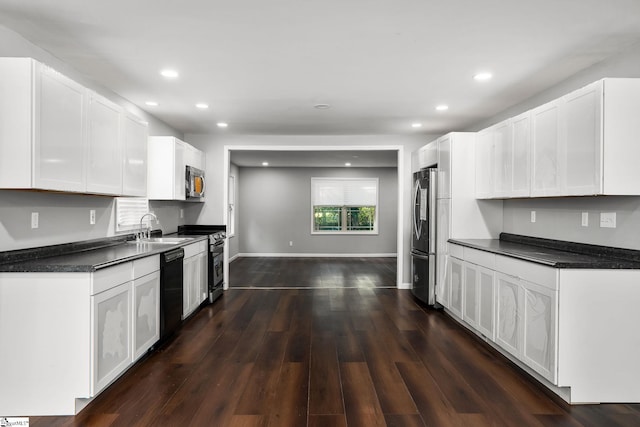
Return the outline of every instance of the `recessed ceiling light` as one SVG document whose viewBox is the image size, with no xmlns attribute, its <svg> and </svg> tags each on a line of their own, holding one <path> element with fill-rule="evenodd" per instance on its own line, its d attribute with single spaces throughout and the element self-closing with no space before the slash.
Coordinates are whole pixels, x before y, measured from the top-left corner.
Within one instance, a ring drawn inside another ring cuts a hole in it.
<svg viewBox="0 0 640 427">
<path fill-rule="evenodd" d="M 481 72 L 476 74 L 475 74 L 473 78 L 477 81 L 487 81 L 491 79 L 493 77 L 491 73 L 487 72 Z"/>
<path fill-rule="evenodd" d="M 435 107 L 437 111 L 447 111 L 449 109 L 448 105 L 446 105 L 442 104 Z"/>
<path fill-rule="evenodd" d="M 328 109 L 332 107 L 328 104 L 315 104 L 314 107 L 316 109 Z"/>
<path fill-rule="evenodd" d="M 349 167 L 350 165 L 351 167 L 351 163 L 347 162 L 346 161 L 345 166 Z"/>
<path fill-rule="evenodd" d="M 228 126 L 228 124 L 224 122 L 218 122 L 217 125 L 219 128 L 227 128 Z"/>
<path fill-rule="evenodd" d="M 422 124 L 420 123 L 414 123 L 410 126 L 412 126 L 412 128 L 421 128 L 422 126 Z"/>
<path fill-rule="evenodd" d="M 158 103 L 154 101 L 147 101 L 144 103 L 148 106 L 158 106 Z"/>
<path fill-rule="evenodd" d="M 268 166 L 269 164 L 269 163 L 265 161 L 266 162 L 262 162 L 262 166 Z"/>
<path fill-rule="evenodd" d="M 208 109 L 209 107 L 209 105 L 205 103 L 197 103 L 195 106 L 200 109 Z"/>
<path fill-rule="evenodd" d="M 162 76 L 168 79 L 174 79 L 178 77 L 180 75 L 179 74 L 176 70 L 170 69 L 165 69 L 160 72 L 160 73 Z"/>
</svg>

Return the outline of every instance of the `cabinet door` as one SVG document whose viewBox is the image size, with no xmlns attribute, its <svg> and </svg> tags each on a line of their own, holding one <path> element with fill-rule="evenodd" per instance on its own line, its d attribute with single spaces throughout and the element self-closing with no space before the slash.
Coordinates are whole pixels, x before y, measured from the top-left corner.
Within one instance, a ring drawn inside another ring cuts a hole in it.
<svg viewBox="0 0 640 427">
<path fill-rule="evenodd" d="M 174 177 L 174 200 L 185 200 L 186 196 L 186 169 L 185 158 L 186 144 L 182 141 L 175 139 L 175 161 L 174 168 L 175 166 Z"/>
<path fill-rule="evenodd" d="M 497 287 L 497 321 L 496 342 L 503 348 L 514 355 L 519 358 L 521 353 L 522 343 L 522 288 L 518 279 L 500 273 L 496 273 Z"/>
<path fill-rule="evenodd" d="M 449 275 L 450 301 L 449 308 L 454 314 L 460 318 L 463 317 L 462 311 L 463 305 L 463 280 L 464 268 L 463 261 L 453 257 L 449 257 Z"/>
<path fill-rule="evenodd" d="M 92 193 L 118 195 L 122 194 L 122 144 L 120 128 L 120 122 L 121 110 L 119 106 L 92 92 L 89 97 L 88 110 L 87 166 L 87 180 L 86 191 Z"/>
<path fill-rule="evenodd" d="M 565 153 L 562 171 L 564 180 L 564 195 L 590 195 L 602 193 L 602 119 L 603 85 L 602 80 L 564 96 L 564 147 Z"/>
<path fill-rule="evenodd" d="M 134 361 L 141 356 L 154 344 L 158 341 L 159 337 L 160 303 L 159 297 L 160 287 L 160 276 L 158 271 L 134 280 L 134 309 L 135 311 L 133 333 Z"/>
<path fill-rule="evenodd" d="M 524 335 L 523 356 L 524 362 L 551 382 L 556 384 L 556 365 L 557 357 L 556 344 L 557 328 L 556 324 L 557 314 L 557 292 L 536 284 L 523 282 L 524 290 Z"/>
<path fill-rule="evenodd" d="M 495 335 L 494 318 L 495 314 L 494 305 L 495 297 L 494 274 L 493 270 L 478 266 L 477 269 L 478 293 L 477 297 L 478 313 L 478 322 L 477 327 L 479 331 L 492 341 L 495 340 Z"/>
<path fill-rule="evenodd" d="M 509 196 L 512 189 L 513 167 L 513 143 L 511 129 L 509 121 L 505 121 L 493 126 L 492 132 L 494 147 L 494 174 L 493 172 L 494 179 L 493 192 L 495 197 L 504 197 Z"/>
<path fill-rule="evenodd" d="M 531 113 L 532 127 L 532 181 L 531 196 L 550 196 L 561 195 L 561 182 L 559 174 L 559 166 L 562 161 L 560 151 L 560 101 L 554 101 L 534 109 Z"/>
<path fill-rule="evenodd" d="M 493 128 L 489 128 L 479 132 L 476 139 L 475 178 L 475 196 L 479 199 L 494 198 L 493 189 L 494 161 L 494 156 L 495 149 L 493 141 Z"/>
<path fill-rule="evenodd" d="M 184 258 L 183 265 L 183 319 L 187 317 L 190 313 L 191 304 L 190 299 L 192 292 L 191 293 L 192 284 L 194 279 L 194 275 L 195 257 Z"/>
<path fill-rule="evenodd" d="M 515 117 L 511 121 L 513 166 L 512 167 L 512 174 L 511 189 L 509 195 L 511 197 L 528 197 L 530 193 L 530 150 L 531 142 L 530 113 L 528 112 Z"/>
<path fill-rule="evenodd" d="M 194 257 L 195 259 L 193 265 L 193 278 L 190 289 L 190 312 L 192 312 L 198 307 L 201 302 L 201 291 L 203 278 L 202 271 L 202 267 L 204 263 L 204 253 L 200 253 Z"/>
<path fill-rule="evenodd" d="M 436 203 L 437 217 L 437 223 L 436 227 L 437 231 L 436 236 L 436 290 L 441 283 L 444 287 L 446 272 L 445 263 L 447 252 L 449 235 L 450 211 L 451 199 L 438 199 Z"/>
<path fill-rule="evenodd" d="M 93 342 L 92 351 L 92 396 L 96 394 L 112 381 L 132 363 L 133 358 L 131 334 L 131 292 L 132 287 L 131 282 L 127 282 L 91 297 L 92 305 L 92 337 Z"/>
<path fill-rule="evenodd" d="M 438 167 L 437 198 L 451 198 L 451 136 L 446 136 L 438 139 Z"/>
<path fill-rule="evenodd" d="M 478 318 L 478 285 L 477 266 L 466 262 L 464 263 L 463 286 L 463 320 L 467 322 L 471 326 L 477 330 Z"/>
<path fill-rule="evenodd" d="M 35 117 L 34 187 L 44 189 L 64 191 L 81 192 L 85 190 L 85 148 L 84 139 L 85 89 L 80 85 L 51 69 L 45 66 L 40 66 L 37 83 Z"/>
<path fill-rule="evenodd" d="M 203 302 L 204 300 L 208 298 L 208 257 L 210 256 L 209 252 L 205 252 L 201 254 L 202 259 L 200 268 L 201 270 L 200 293 L 200 298 L 199 303 Z"/>
<path fill-rule="evenodd" d="M 147 158 L 148 132 L 147 123 L 136 117 L 126 113 L 123 118 L 123 143 L 124 147 L 123 180 L 123 194 L 128 196 L 147 197 Z"/>
<path fill-rule="evenodd" d="M 436 273 L 438 278 L 436 284 L 436 301 L 444 307 L 446 308 L 450 308 L 449 302 L 450 298 L 450 281 L 449 256 L 445 253 L 439 253 L 436 257 Z"/>
</svg>

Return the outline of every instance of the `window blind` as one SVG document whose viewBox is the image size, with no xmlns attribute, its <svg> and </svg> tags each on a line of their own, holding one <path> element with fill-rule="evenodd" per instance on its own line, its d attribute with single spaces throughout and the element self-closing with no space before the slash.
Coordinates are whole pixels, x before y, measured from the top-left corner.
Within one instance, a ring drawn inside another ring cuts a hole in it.
<svg viewBox="0 0 640 427">
<path fill-rule="evenodd" d="M 378 178 L 311 178 L 312 190 L 312 204 L 315 206 L 377 206 Z"/>
<path fill-rule="evenodd" d="M 118 197 L 116 200 L 116 232 L 135 231 L 139 230 L 140 226 L 140 220 L 144 214 L 149 213 L 149 203 L 147 198 L 134 198 Z M 143 223 L 143 225 L 147 225 L 152 218 L 147 217 Z"/>
</svg>

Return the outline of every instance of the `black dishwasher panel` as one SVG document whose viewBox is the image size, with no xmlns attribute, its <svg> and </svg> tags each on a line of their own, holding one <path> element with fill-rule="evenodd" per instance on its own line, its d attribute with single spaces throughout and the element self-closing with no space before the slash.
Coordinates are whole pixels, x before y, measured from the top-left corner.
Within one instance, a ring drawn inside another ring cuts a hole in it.
<svg viewBox="0 0 640 427">
<path fill-rule="evenodd" d="M 182 319 L 183 303 L 183 266 L 184 252 L 183 248 L 179 248 L 162 253 L 160 263 L 161 268 L 160 279 L 160 341 L 164 341 L 168 338 L 179 328 Z"/>
</svg>

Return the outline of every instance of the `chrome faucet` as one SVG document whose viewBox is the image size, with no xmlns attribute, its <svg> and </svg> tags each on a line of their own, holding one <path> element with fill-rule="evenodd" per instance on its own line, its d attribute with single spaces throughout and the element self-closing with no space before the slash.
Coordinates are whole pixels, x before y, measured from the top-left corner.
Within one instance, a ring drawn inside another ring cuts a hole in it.
<svg viewBox="0 0 640 427">
<path fill-rule="evenodd" d="M 149 224 L 146 228 L 146 233 L 143 229 L 143 224 L 142 226 L 143 221 L 146 216 L 151 216 L 157 223 L 158 221 L 157 217 L 154 213 L 148 212 L 143 215 L 140 220 L 140 229 L 139 233 L 136 233 L 136 240 L 139 241 L 144 238 L 149 239 L 150 237 L 151 227 Z"/>
</svg>

